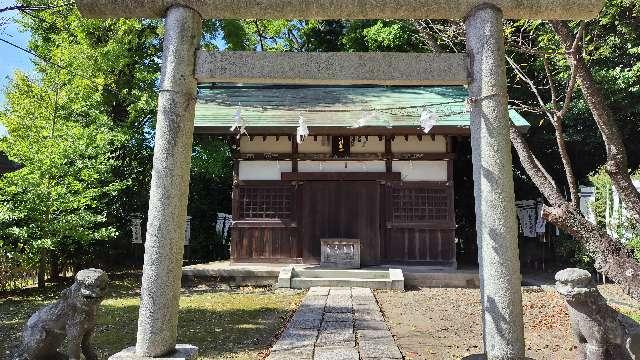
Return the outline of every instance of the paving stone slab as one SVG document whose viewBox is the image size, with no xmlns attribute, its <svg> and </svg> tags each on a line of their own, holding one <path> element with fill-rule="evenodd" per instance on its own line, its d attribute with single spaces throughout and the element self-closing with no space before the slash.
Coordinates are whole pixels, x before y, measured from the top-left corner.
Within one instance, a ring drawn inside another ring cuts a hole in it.
<svg viewBox="0 0 640 360">
<path fill-rule="evenodd" d="M 353 312 L 353 308 L 349 305 L 329 305 L 325 308 L 328 312 L 335 313 L 351 313 Z"/>
<path fill-rule="evenodd" d="M 345 346 L 329 346 L 327 347 L 318 347 L 315 349 L 314 360 L 359 360 L 359 354 L 357 348 L 353 347 Z"/>
<path fill-rule="evenodd" d="M 275 344 L 272 349 L 272 351 L 303 349 L 307 347 L 312 347 L 317 337 L 318 331 L 317 329 L 300 329 L 292 328 L 288 327 Z"/>
<path fill-rule="evenodd" d="M 332 296 L 330 295 L 327 299 L 325 307 L 325 312 L 334 313 L 342 313 L 346 312 L 351 313 L 353 310 L 351 299 L 349 296 Z"/>
<path fill-rule="evenodd" d="M 402 359 L 402 355 L 397 346 L 393 340 L 379 340 L 367 341 L 359 341 L 359 348 L 361 357 L 367 359 L 371 358 L 378 359 L 382 358 L 395 359 Z"/>
<path fill-rule="evenodd" d="M 301 305 L 296 313 L 300 317 L 322 317 L 324 312 L 324 305 L 320 306 L 314 305 L 313 306 L 307 305 Z"/>
<path fill-rule="evenodd" d="M 373 293 L 371 289 L 369 288 L 363 288 L 353 287 L 355 288 L 351 288 L 351 290 L 352 296 L 369 295 L 373 295 Z"/>
<path fill-rule="evenodd" d="M 354 312 L 355 311 L 379 311 L 379 307 L 377 303 L 375 302 L 368 302 L 364 303 L 353 303 Z"/>
<path fill-rule="evenodd" d="M 330 288 L 329 293 L 329 295 L 344 295 L 351 296 L 352 293 L 350 288 Z"/>
<path fill-rule="evenodd" d="M 355 347 L 355 335 L 353 332 L 343 331 L 331 331 L 329 332 L 325 332 L 320 334 L 316 343 L 315 344 L 316 348 L 320 347 L 333 346 L 346 346 Z"/>
<path fill-rule="evenodd" d="M 342 294 L 331 294 L 325 298 L 327 298 L 327 303 L 331 302 L 335 302 L 337 301 L 342 302 L 346 302 L 351 303 L 351 297 L 350 295 Z"/>
<path fill-rule="evenodd" d="M 367 305 L 376 304 L 376 302 L 375 298 L 368 298 L 360 296 L 356 297 L 353 297 L 352 300 L 353 305 Z"/>
<path fill-rule="evenodd" d="M 362 304 L 364 305 L 369 304 L 373 304 L 378 305 L 371 289 L 365 288 L 352 288 L 352 300 L 353 304 Z"/>
<path fill-rule="evenodd" d="M 300 307 L 273 348 L 269 360 L 290 360 L 294 359 L 309 360 L 313 359 L 324 360 L 346 360 L 369 359 L 373 360 L 400 359 L 402 356 L 386 324 L 372 291 L 365 288 L 312 288 L 305 297 Z"/>
<path fill-rule="evenodd" d="M 324 311 L 312 309 L 306 309 L 308 310 L 300 311 L 295 314 L 293 318 L 298 319 L 322 319 Z"/>
<path fill-rule="evenodd" d="M 345 322 L 332 322 L 324 321 L 322 324 L 321 328 L 321 332 L 325 331 L 346 330 L 353 332 L 353 323 Z"/>
<path fill-rule="evenodd" d="M 269 360 L 309 360 L 313 359 L 313 346 L 291 350 L 284 350 L 272 351 L 267 358 Z"/>
<path fill-rule="evenodd" d="M 355 311 L 354 316 L 355 320 L 376 321 L 384 321 L 384 319 L 382 315 L 379 311 Z"/>
<path fill-rule="evenodd" d="M 353 315 L 352 313 L 348 313 L 344 312 L 346 313 L 325 313 L 323 318 L 325 322 L 346 322 L 353 323 Z"/>
<path fill-rule="evenodd" d="M 393 341 L 393 337 L 390 331 L 385 329 L 386 330 L 357 330 L 357 337 L 359 342 L 366 341 L 385 340 L 389 340 Z"/>
<path fill-rule="evenodd" d="M 294 317 L 288 326 L 291 328 L 300 329 L 319 329 L 321 325 L 322 321 L 322 317 L 302 317 L 298 318 Z"/>
<path fill-rule="evenodd" d="M 297 312 L 295 313 L 311 313 L 316 312 L 324 313 L 324 310 L 326 301 L 318 301 L 314 302 L 302 302 L 298 308 Z"/>
<path fill-rule="evenodd" d="M 314 307 L 314 306 L 319 307 L 323 307 L 325 304 L 327 300 L 327 296 L 314 295 L 312 296 L 306 296 L 303 300 L 301 304 L 301 306 Z"/>
<path fill-rule="evenodd" d="M 330 288 L 328 287 L 314 287 L 310 288 L 307 294 L 308 295 L 321 295 L 325 296 L 329 295 L 329 292 Z"/>
<path fill-rule="evenodd" d="M 388 330 L 388 328 L 385 322 L 384 321 L 368 320 L 355 320 L 354 324 L 354 328 L 356 331 L 359 330 Z"/>
<path fill-rule="evenodd" d="M 341 344 L 348 344 L 355 347 L 355 335 L 353 332 L 353 328 L 351 324 L 336 322 L 331 323 L 323 323 L 323 327 L 320 332 L 315 346 L 333 346 Z M 350 326 L 344 326 L 345 324 Z"/>
</svg>

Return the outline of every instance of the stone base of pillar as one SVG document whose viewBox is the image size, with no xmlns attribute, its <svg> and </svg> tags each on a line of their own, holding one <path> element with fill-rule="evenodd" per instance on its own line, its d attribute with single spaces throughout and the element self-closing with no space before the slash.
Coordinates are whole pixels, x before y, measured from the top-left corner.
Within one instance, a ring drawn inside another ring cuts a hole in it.
<svg viewBox="0 0 640 360">
<path fill-rule="evenodd" d="M 487 360 L 487 355 L 485 354 L 471 354 L 473 355 L 469 355 L 461 359 L 462 360 Z M 534 359 L 526 357 L 522 358 L 517 359 L 519 360 L 534 360 Z"/>
<path fill-rule="evenodd" d="M 167 359 L 176 360 L 189 360 L 196 359 L 198 352 L 198 348 L 195 346 L 187 344 L 177 344 L 174 352 L 158 357 L 148 357 L 137 355 L 135 346 L 132 346 L 121 351 L 109 357 L 109 360 L 169 360 Z"/>
</svg>

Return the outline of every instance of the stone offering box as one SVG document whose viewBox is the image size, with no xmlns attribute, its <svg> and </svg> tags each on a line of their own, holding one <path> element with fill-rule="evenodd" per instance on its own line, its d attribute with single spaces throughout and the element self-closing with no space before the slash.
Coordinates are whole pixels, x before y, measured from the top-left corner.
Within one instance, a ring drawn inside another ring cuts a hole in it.
<svg viewBox="0 0 640 360">
<path fill-rule="evenodd" d="M 325 267 L 341 269 L 351 269 L 360 268 L 360 239 L 329 238 L 331 239 L 321 239 L 321 266 Z"/>
</svg>

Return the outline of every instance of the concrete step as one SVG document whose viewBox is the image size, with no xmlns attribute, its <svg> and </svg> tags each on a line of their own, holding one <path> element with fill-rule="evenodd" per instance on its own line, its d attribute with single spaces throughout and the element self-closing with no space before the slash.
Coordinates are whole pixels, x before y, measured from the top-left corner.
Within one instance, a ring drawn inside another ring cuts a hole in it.
<svg viewBox="0 0 640 360">
<path fill-rule="evenodd" d="M 293 266 L 288 266 L 281 269 L 278 279 L 278 287 L 302 289 L 314 287 L 361 287 L 375 289 L 389 289 L 404 290 L 404 278 L 401 269 L 375 270 L 347 270 L 325 269 L 297 269 Z"/>
<path fill-rule="evenodd" d="M 305 270 L 295 269 L 295 275 L 293 276 L 308 278 L 347 278 L 370 279 L 389 279 L 389 274 L 388 270 L 347 270 L 325 269 L 313 269 Z"/>
<path fill-rule="evenodd" d="M 304 289 L 314 287 L 359 287 L 375 289 L 393 289 L 391 279 L 368 279 L 346 278 L 312 278 L 300 277 L 291 279 L 291 288 L 300 289 Z"/>
</svg>

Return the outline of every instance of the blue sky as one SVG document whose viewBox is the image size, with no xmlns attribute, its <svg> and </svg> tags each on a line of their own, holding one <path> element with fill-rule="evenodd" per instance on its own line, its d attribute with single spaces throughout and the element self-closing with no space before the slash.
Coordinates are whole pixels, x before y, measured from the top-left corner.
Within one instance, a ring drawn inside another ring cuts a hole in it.
<svg viewBox="0 0 640 360">
<path fill-rule="evenodd" d="M 0 41 L 0 89 L 4 89 L 13 73 L 18 69 L 28 73 L 33 72 L 34 68 L 30 55 L 25 52 Z M 30 35 L 28 32 L 24 32 L 15 22 L 13 18 L 19 15 L 16 11 L 0 13 L 0 38 L 4 39 L 24 48 L 27 48 Z M 15 5 L 15 0 L 0 0 L 0 8 L 3 8 Z M 227 46 L 222 39 L 216 39 L 216 44 L 222 49 Z M 0 104 L 4 103 L 4 92 L 0 90 Z"/>
<path fill-rule="evenodd" d="M 9 78 L 17 68 L 28 73 L 33 71 L 33 65 L 28 54 L 5 43 L 0 42 L 0 88 L 4 89 L 8 82 Z M 0 38 L 4 39 L 22 47 L 26 47 L 30 36 L 28 33 L 21 32 L 19 28 L 12 19 L 17 15 L 14 11 L 0 14 L 1 22 L 8 22 L 6 25 L 0 28 Z M 0 8 L 8 7 L 16 3 L 11 0 L 0 0 Z M 3 91 L 0 95 L 0 104 L 4 101 Z"/>
</svg>

